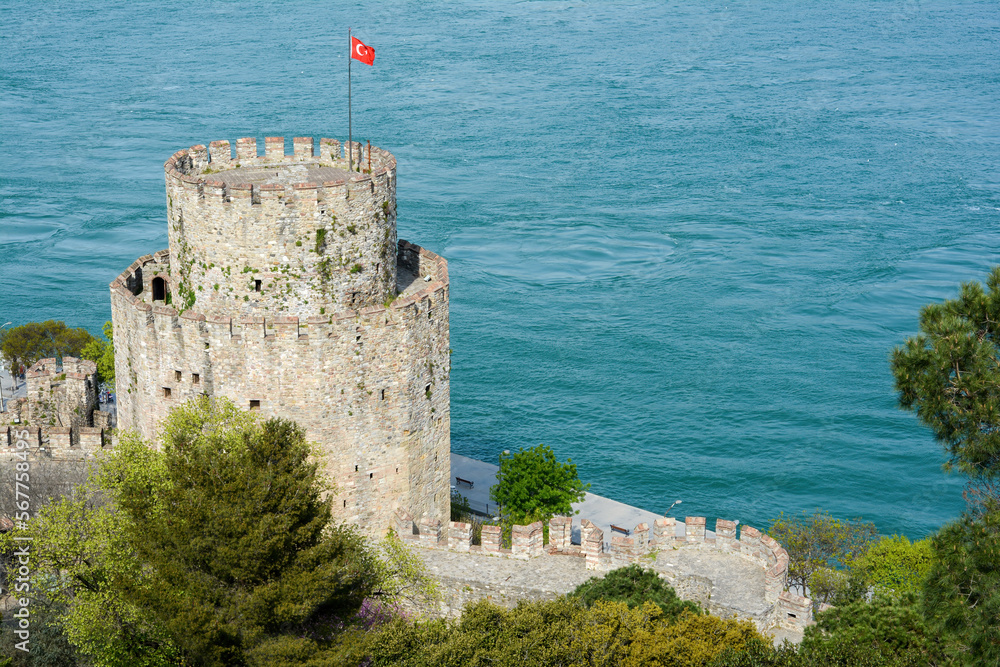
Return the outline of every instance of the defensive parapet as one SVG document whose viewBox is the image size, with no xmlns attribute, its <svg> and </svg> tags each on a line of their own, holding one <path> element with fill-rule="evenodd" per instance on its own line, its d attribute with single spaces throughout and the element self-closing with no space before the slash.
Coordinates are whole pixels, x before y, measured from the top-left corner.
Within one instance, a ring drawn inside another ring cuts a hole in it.
<svg viewBox="0 0 1000 667">
<path fill-rule="evenodd" d="M 0 459 L 5 461 L 24 460 L 19 456 L 23 452 L 27 460 L 83 461 L 90 459 L 103 450 L 113 447 L 112 437 L 109 431 L 96 427 L 80 427 L 75 430 L 68 427 L 41 427 L 28 424 L 0 425 Z"/>
<path fill-rule="evenodd" d="M 177 303 L 207 315 L 231 314 L 236 304 L 244 315 L 290 314 L 304 318 L 347 308 L 357 309 L 381 304 L 396 293 L 396 242 L 395 159 L 390 153 L 372 146 L 364 150 L 355 142 L 359 172 L 350 172 L 338 140 L 321 139 L 317 150 L 312 138 L 295 137 L 293 155 L 286 155 L 284 137 L 267 137 L 265 154 L 258 155 L 255 138 L 238 139 L 235 159 L 228 141 L 212 142 L 210 151 L 201 144 L 176 153 L 165 163 L 170 250 L 168 283 L 162 289 Z"/>
<path fill-rule="evenodd" d="M 171 408 L 197 396 L 226 397 L 241 407 L 296 421 L 317 444 L 320 464 L 335 487 L 333 503 L 337 516 L 373 533 L 387 530 L 400 503 L 438 520 L 447 520 L 449 497 L 449 282 L 446 260 L 418 246 L 395 238 L 395 159 L 376 147 L 360 155 L 362 172 L 347 173 L 339 142 L 323 139 L 317 151 L 311 139 L 295 138 L 293 155 L 284 155 L 284 139 L 268 138 L 265 155 L 257 155 L 255 140 L 240 140 L 234 157 L 227 142 L 213 142 L 211 152 L 198 145 L 175 154 L 166 164 L 170 248 L 140 258 L 110 284 L 115 343 L 119 425 L 155 442 L 158 425 Z"/>
<path fill-rule="evenodd" d="M 577 556 L 584 559 L 588 570 L 607 571 L 634 563 L 650 566 L 655 563 L 657 554 L 680 548 L 707 549 L 754 562 L 764 570 L 763 599 L 772 609 L 765 617 L 762 629 L 781 625 L 800 629 L 812 622 L 812 604 L 810 600 L 785 591 L 788 569 L 788 554 L 776 541 L 752 527 L 742 527 L 740 537 L 736 537 L 736 522 L 718 518 L 714 536 L 707 536 L 705 517 L 687 517 L 680 525 L 675 518 L 658 518 L 651 529 L 643 522 L 627 535 L 614 535 L 607 550 L 603 531 L 586 518 L 580 523 L 580 544 L 572 543 L 573 519 L 569 517 L 555 517 L 549 520 L 549 539 L 547 547 L 542 545 L 542 522 L 524 526 L 512 526 L 510 548 L 501 548 L 501 526 L 482 525 L 480 544 L 474 545 L 471 524 L 451 521 L 447 526 L 424 520 L 415 523 L 412 515 L 401 507 L 395 514 L 395 531 L 404 541 L 423 548 L 441 549 L 519 559 L 537 558 L 545 554 Z"/>
</svg>

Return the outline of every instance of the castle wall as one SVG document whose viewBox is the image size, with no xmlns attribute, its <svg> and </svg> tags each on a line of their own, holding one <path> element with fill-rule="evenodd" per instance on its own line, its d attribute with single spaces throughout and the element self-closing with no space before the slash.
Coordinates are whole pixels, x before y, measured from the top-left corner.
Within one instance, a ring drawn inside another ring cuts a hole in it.
<svg viewBox="0 0 1000 667">
<path fill-rule="evenodd" d="M 197 395 L 225 396 L 242 408 L 258 407 L 263 417 L 278 416 L 295 420 L 318 445 L 323 467 L 337 487 L 333 508 L 338 517 L 377 532 L 389 527 L 393 510 L 400 505 L 433 519 L 448 520 L 450 453 L 448 291 L 447 266 L 443 258 L 400 240 L 398 261 L 406 271 L 423 276 L 420 290 L 385 305 L 306 318 L 279 316 L 219 317 L 145 302 L 126 287 L 140 269 L 148 282 L 154 268 L 167 259 L 165 251 L 139 260 L 110 285 L 115 344 L 119 428 L 137 430 L 146 438 L 154 441 L 158 424 L 172 408 Z"/>
<path fill-rule="evenodd" d="M 176 153 L 165 163 L 170 257 L 169 283 L 174 307 L 194 309 L 206 315 L 232 315 L 236 309 L 244 315 L 292 315 L 304 318 L 344 309 L 376 306 L 395 293 L 396 277 L 396 243 L 395 158 L 377 147 L 364 152 L 364 166 L 370 151 L 371 173 L 349 172 L 338 142 L 322 139 L 320 155 L 313 156 L 312 138 L 295 138 L 295 154 L 284 156 L 284 138 L 268 138 L 266 155 L 257 157 L 256 139 L 239 139 L 237 160 L 231 160 L 229 142 L 213 142 L 211 152 L 199 145 Z M 323 173 L 332 180 L 301 182 Z M 306 170 L 307 165 L 330 168 L 321 172 Z M 267 178 L 277 182 L 243 182 Z"/>
<path fill-rule="evenodd" d="M 572 545 L 573 518 L 553 517 L 549 522 L 549 544 L 543 548 L 541 523 L 511 527 L 511 549 L 501 548 L 501 527 L 482 525 L 481 545 L 474 545 L 470 524 L 457 522 L 414 521 L 414 516 L 401 507 L 394 515 L 394 530 L 404 543 L 420 549 L 418 553 L 441 584 L 441 604 L 412 610 L 434 616 L 458 616 L 465 605 L 483 598 L 511 608 L 520 600 L 550 599 L 569 592 L 592 575 L 633 564 L 659 571 L 682 599 L 693 600 L 715 616 L 750 620 L 762 631 L 782 627 L 799 630 L 812 623 L 812 601 L 784 591 L 788 567 L 788 553 L 775 540 L 748 526 L 736 540 L 735 522 L 719 519 L 716 523 L 716 535 L 725 534 L 725 539 L 706 537 L 704 517 L 686 517 L 683 532 L 679 535 L 675 518 L 657 518 L 650 538 L 650 527 L 642 522 L 627 536 L 613 535 L 610 551 L 604 551 L 603 532 L 592 522 L 583 518 L 580 527 L 582 545 Z M 520 567 L 512 563 L 519 560 L 531 560 Z"/>
<path fill-rule="evenodd" d="M 26 373 L 27 387 L 27 418 L 30 423 L 45 427 L 68 427 L 76 431 L 81 427 L 92 426 L 92 414 L 98 408 L 96 365 L 93 361 L 64 356 L 61 368 L 53 357 L 37 361 Z"/>
</svg>

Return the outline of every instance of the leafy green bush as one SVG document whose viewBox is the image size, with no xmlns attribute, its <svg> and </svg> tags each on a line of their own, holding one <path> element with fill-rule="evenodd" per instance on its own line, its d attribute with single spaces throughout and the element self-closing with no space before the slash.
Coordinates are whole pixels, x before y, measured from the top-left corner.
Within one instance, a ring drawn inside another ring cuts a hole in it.
<svg viewBox="0 0 1000 667">
<path fill-rule="evenodd" d="M 836 519 L 827 512 L 816 511 L 811 514 L 804 513 L 798 516 L 787 516 L 782 513 L 780 517 L 772 521 L 768 534 L 784 547 L 789 557 L 788 586 L 802 591 L 807 588 L 813 589 L 813 574 L 821 571 L 841 569 L 860 555 L 878 535 L 874 524 L 857 519 Z M 832 585 L 832 577 L 827 571 L 820 575 L 825 578 L 818 583 L 812 597 L 815 602 L 831 602 L 838 589 Z"/>
<path fill-rule="evenodd" d="M 894 535 L 890 537 L 884 537 L 869 546 L 862 554 L 852 561 L 849 569 L 877 594 L 902 594 L 918 592 L 931 566 L 932 554 L 931 541 L 927 539 L 912 543 L 904 536 Z"/>
<path fill-rule="evenodd" d="M 402 667 L 465 667 L 472 665 L 498 667 L 620 665 L 624 667 L 638 667 L 642 665 L 666 665 L 680 667 L 703 667 L 728 647 L 741 651 L 751 643 L 766 641 L 749 622 L 686 613 L 670 623 L 657 605 L 649 602 L 630 609 L 624 602 L 598 600 L 590 607 L 584 607 L 578 599 L 564 597 L 553 601 L 521 603 L 511 611 L 483 601 L 468 606 L 459 620 L 454 622 L 435 621 L 413 624 L 399 620 L 385 627 L 371 638 L 371 664 L 375 667 L 392 665 Z"/>
<path fill-rule="evenodd" d="M 651 602 L 659 606 L 666 620 L 676 620 L 685 612 L 697 615 L 703 613 L 697 603 L 680 599 L 670 585 L 665 582 L 655 571 L 632 564 L 607 573 L 604 577 L 593 577 L 577 587 L 571 595 L 580 599 L 588 608 L 599 600 L 623 602 L 630 608 L 636 608 L 647 602 Z"/>
</svg>

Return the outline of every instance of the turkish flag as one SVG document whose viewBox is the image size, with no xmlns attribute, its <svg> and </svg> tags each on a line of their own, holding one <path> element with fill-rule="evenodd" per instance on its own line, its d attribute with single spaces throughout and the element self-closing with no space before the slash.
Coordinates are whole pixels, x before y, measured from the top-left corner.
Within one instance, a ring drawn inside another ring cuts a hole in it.
<svg viewBox="0 0 1000 667">
<path fill-rule="evenodd" d="M 371 66 L 373 65 L 374 57 L 375 56 L 373 48 L 365 45 L 355 37 L 352 36 L 352 53 L 351 57 Z"/>
</svg>

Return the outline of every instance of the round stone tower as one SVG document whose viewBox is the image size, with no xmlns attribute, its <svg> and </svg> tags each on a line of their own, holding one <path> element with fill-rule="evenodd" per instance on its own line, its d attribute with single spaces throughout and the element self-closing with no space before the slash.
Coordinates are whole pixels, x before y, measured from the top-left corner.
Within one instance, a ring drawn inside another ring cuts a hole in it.
<svg viewBox="0 0 1000 667">
<path fill-rule="evenodd" d="M 284 138 L 269 137 L 260 156 L 254 138 L 237 140 L 235 157 L 227 140 L 194 146 L 173 155 L 165 164 L 169 249 L 140 258 L 111 283 L 119 425 L 155 441 L 157 426 L 171 408 L 197 395 L 224 396 L 245 408 L 295 420 L 318 446 L 317 455 L 335 487 L 334 508 L 339 516 L 374 534 L 390 527 L 397 507 L 431 520 L 447 521 L 450 496 L 448 278 L 446 260 L 396 237 L 395 160 L 387 151 L 353 144 L 353 173 L 338 140 L 320 139 L 318 152 L 312 138 L 295 138 L 293 155 L 286 155 Z"/>
</svg>

